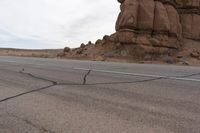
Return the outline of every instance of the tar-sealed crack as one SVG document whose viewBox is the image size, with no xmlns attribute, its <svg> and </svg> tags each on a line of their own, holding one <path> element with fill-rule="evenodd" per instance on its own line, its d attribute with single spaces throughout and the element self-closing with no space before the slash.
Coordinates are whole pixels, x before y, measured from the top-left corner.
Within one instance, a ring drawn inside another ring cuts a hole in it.
<svg viewBox="0 0 200 133">
<path fill-rule="evenodd" d="M 31 93 L 37 92 L 43 90 L 48 89 L 52 87 L 60 85 L 64 86 L 79 85 L 77 86 L 86 85 L 96 85 L 117 84 L 124 84 L 139 83 L 153 81 L 163 79 L 168 79 L 165 77 L 161 77 L 148 79 L 135 81 L 130 81 L 118 82 L 114 82 L 98 83 L 94 83 L 88 84 L 87 82 L 87 78 L 90 74 L 92 71 L 92 69 L 88 70 L 86 74 L 84 75 L 82 84 L 76 83 L 59 83 L 59 82 L 48 79 L 34 75 L 30 73 L 27 72 L 26 73 L 24 68 L 22 68 L 22 69 L 19 73 L 27 75 L 33 78 L 38 79 L 44 81 L 50 82 L 51 83 L 47 86 L 43 87 L 28 91 L 22 93 L 9 97 L 0 100 L 0 103 L 14 99 Z M 187 75 L 183 76 L 176 76 L 180 78 L 186 77 L 190 77 L 193 76 L 200 75 L 200 73 L 196 73 L 196 74 Z"/>
<path fill-rule="evenodd" d="M 89 70 L 84 76 L 83 81 L 83 85 L 86 85 L 87 81 L 87 78 L 91 72 L 91 70 Z"/>
<path fill-rule="evenodd" d="M 4 99 L 0 100 L 0 103 L 13 99 L 21 96 L 35 92 L 39 91 L 50 88 L 51 87 L 56 86 L 54 85 L 50 85 L 48 86 L 36 89 L 29 91 L 18 94 L 10 97 L 8 97 Z"/>
<path fill-rule="evenodd" d="M 193 73 L 193 74 L 182 76 L 176 76 L 182 78 L 186 78 L 194 76 L 196 76 L 200 75 L 200 73 Z"/>
<path fill-rule="evenodd" d="M 53 83 L 51 84 L 53 85 L 57 85 L 58 83 L 58 82 L 44 78 L 36 76 L 30 73 L 25 72 L 25 71 L 24 67 L 21 71 L 18 72 L 24 74 L 25 74 L 33 78 L 45 81 Z"/>
<path fill-rule="evenodd" d="M 20 72 L 19 70 L 19 73 L 27 75 L 33 78 L 49 82 L 51 83 L 50 85 L 43 87 L 28 91 L 22 93 L 9 97 L 5 98 L 0 100 L 0 103 L 8 101 L 22 96 L 32 93 L 40 91 L 51 88 L 52 87 L 60 85 L 66 86 L 75 85 L 92 85 L 107 84 L 120 84 L 133 83 L 146 82 L 160 79 L 162 78 L 156 78 L 147 80 L 143 80 L 128 82 L 115 82 L 99 83 L 87 84 L 87 78 L 92 71 L 93 70 L 89 70 L 84 76 L 83 78 L 83 82 L 82 84 L 74 83 L 76 84 L 68 83 L 59 83 L 55 81 L 41 77 L 33 75 L 33 74 L 26 72 L 25 71 L 24 67 Z"/>
</svg>

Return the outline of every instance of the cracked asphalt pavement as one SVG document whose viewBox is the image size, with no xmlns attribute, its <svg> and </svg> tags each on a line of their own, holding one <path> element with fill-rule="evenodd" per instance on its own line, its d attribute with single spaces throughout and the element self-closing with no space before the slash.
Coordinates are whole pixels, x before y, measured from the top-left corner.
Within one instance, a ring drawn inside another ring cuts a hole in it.
<svg viewBox="0 0 200 133">
<path fill-rule="evenodd" d="M 200 67 L 183 66 L 161 65 L 138 64 L 118 63 L 67 60 L 12 57 L 0 57 L 0 133 L 200 133 Z"/>
</svg>

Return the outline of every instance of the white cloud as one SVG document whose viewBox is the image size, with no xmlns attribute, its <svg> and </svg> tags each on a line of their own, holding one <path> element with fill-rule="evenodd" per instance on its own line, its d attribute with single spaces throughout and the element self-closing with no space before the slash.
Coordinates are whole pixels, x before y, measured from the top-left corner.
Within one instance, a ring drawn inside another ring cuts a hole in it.
<svg viewBox="0 0 200 133">
<path fill-rule="evenodd" d="M 12 47 L 35 48 L 61 48 L 65 46 L 76 47 L 80 45 L 80 43 L 89 41 L 90 40 L 94 41 L 101 37 L 105 34 L 110 34 L 114 32 L 114 27 L 118 12 L 118 4 L 116 0 L 76 0 L 72 1 L 66 0 L 0 0 L 0 47 Z"/>
</svg>

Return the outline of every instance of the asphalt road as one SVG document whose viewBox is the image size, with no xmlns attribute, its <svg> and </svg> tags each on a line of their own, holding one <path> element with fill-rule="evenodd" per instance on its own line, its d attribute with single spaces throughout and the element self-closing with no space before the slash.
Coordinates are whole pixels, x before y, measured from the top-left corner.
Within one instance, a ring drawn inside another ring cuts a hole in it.
<svg viewBox="0 0 200 133">
<path fill-rule="evenodd" d="M 200 67 L 157 65 L 119 63 L 81 61 L 50 59 L 28 58 L 6 57 L 0 57 L 0 133 L 200 133 Z"/>
</svg>

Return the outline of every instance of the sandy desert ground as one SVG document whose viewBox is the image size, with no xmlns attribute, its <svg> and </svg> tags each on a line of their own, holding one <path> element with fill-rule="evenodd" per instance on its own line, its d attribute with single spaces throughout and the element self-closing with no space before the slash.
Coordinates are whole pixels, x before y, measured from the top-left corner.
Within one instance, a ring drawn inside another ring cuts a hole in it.
<svg viewBox="0 0 200 133">
<path fill-rule="evenodd" d="M 29 49 L 31 50 L 23 49 L 18 49 L 4 48 L 0 48 L 0 56 L 16 56 L 29 57 L 33 57 L 48 58 L 54 58 L 58 56 L 56 55 L 62 51 L 62 49 L 37 49 L 39 50 L 35 49 Z"/>
</svg>

